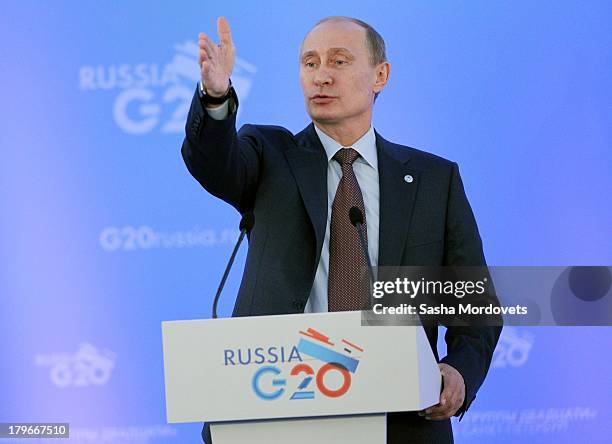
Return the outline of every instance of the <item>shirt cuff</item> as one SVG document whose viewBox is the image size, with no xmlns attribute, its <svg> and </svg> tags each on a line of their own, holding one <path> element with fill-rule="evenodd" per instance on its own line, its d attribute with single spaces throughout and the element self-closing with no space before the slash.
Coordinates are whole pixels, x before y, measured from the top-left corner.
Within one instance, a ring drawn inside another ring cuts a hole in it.
<svg viewBox="0 0 612 444">
<path fill-rule="evenodd" d="M 215 120 L 223 120 L 227 118 L 229 114 L 229 99 L 219 106 L 215 108 L 209 108 L 205 107 L 205 110 L 209 116 Z M 204 94 L 203 85 L 199 81 L 199 88 L 200 98 Z"/>
</svg>

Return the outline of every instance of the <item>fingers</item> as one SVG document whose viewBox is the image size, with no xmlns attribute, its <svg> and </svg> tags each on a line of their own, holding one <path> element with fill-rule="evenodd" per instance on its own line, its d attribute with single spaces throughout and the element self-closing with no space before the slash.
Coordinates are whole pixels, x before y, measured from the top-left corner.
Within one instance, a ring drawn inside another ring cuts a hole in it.
<svg viewBox="0 0 612 444">
<path fill-rule="evenodd" d="M 452 403 L 449 399 L 445 398 L 441 398 L 440 403 L 437 404 L 423 411 L 419 412 L 419 415 L 424 417 L 429 420 L 442 420 L 450 418 L 457 410 L 453 408 Z"/>
<path fill-rule="evenodd" d="M 441 420 L 446 419 L 451 417 L 454 412 L 451 407 L 451 403 L 448 398 L 442 397 L 439 403 L 420 412 L 419 411 L 419 415 L 424 417 L 429 420 Z"/>
<path fill-rule="evenodd" d="M 217 29 L 221 43 L 217 45 L 209 36 L 204 33 L 199 33 L 198 37 L 199 55 L 199 62 L 202 78 L 202 82 L 210 86 L 212 90 L 228 83 L 227 77 L 231 75 L 233 68 L 235 57 L 235 50 L 228 22 L 224 17 L 219 17 L 217 21 Z"/>
<path fill-rule="evenodd" d="M 205 49 L 207 56 L 211 59 L 215 59 L 218 53 L 218 47 L 211 39 L 207 38 L 205 41 Z"/>
<path fill-rule="evenodd" d="M 438 404 L 425 410 L 425 418 L 429 420 L 443 420 L 449 418 L 455 413 L 456 409 L 450 408 L 451 403 L 446 400 L 440 400 L 442 401 Z"/>
<path fill-rule="evenodd" d="M 448 382 L 440 396 L 440 401 L 439 403 L 420 412 L 419 413 L 420 416 L 425 416 L 426 419 L 431 420 L 442 420 L 447 419 L 454 415 L 461 406 L 463 402 L 463 396 L 461 391 L 462 387 L 461 386 Z"/>
<path fill-rule="evenodd" d="M 219 17 L 217 21 L 217 31 L 219 36 L 220 42 L 222 46 L 233 46 L 233 42 L 229 25 L 228 20 L 224 17 Z"/>
<path fill-rule="evenodd" d="M 421 412 L 427 419 L 436 420 L 440 420 L 449 418 L 457 412 L 461 407 L 464 401 L 465 395 L 465 384 L 462 375 L 456 369 L 449 365 L 441 362 L 439 365 L 444 384 L 444 389 L 440 396 L 440 403 Z"/>
<path fill-rule="evenodd" d="M 214 60 L 218 53 L 218 46 L 204 33 L 200 33 L 198 42 L 199 46 L 199 58 L 200 64 L 207 60 Z"/>
<path fill-rule="evenodd" d="M 207 56 L 205 48 L 206 44 L 206 34 L 201 32 L 198 36 L 199 56 L 199 64 L 202 65 L 202 63 L 208 60 L 208 56 Z"/>
</svg>

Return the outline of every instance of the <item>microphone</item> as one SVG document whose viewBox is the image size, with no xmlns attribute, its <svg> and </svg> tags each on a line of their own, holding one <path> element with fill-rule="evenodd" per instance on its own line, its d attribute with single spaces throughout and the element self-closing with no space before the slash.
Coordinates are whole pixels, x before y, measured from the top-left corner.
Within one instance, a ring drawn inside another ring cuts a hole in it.
<svg viewBox="0 0 612 444">
<path fill-rule="evenodd" d="M 370 277 L 372 285 L 375 281 L 375 278 L 369 254 L 368 248 L 363 229 L 364 216 L 361 210 L 357 206 L 352 206 L 349 211 L 349 218 L 352 225 L 356 228 L 360 241 L 361 247 L 366 259 Z"/>
<path fill-rule="evenodd" d="M 254 225 L 254 216 L 252 212 L 245 212 L 243 215 L 239 225 L 240 235 L 228 262 L 225 269 L 224 273 L 214 299 L 212 310 L 212 318 L 217 319 L 217 307 L 220 296 L 230 271 L 239 248 L 246 234 L 251 231 Z"/>
</svg>

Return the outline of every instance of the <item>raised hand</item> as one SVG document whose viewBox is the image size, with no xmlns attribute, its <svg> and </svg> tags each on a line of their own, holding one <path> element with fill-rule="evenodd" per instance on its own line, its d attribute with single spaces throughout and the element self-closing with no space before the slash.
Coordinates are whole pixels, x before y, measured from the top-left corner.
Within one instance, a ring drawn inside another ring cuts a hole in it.
<svg viewBox="0 0 612 444">
<path fill-rule="evenodd" d="M 235 48 L 233 42 L 229 25 L 227 21 L 224 17 L 219 17 L 217 21 L 217 28 L 220 44 L 216 44 L 204 33 L 199 33 L 199 59 L 201 74 L 201 81 L 206 91 L 206 93 L 214 97 L 221 97 L 226 93 L 229 87 L 229 80 L 234 66 L 235 58 Z"/>
</svg>

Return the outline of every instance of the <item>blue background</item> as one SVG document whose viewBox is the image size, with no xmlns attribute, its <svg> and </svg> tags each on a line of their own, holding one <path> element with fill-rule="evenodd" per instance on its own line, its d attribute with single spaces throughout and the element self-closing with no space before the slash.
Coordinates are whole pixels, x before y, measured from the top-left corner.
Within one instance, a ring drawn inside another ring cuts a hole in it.
<svg viewBox="0 0 612 444">
<path fill-rule="evenodd" d="M 308 124 L 298 80 L 298 47 L 305 33 L 321 16 L 351 15 L 373 24 L 386 39 L 392 69 L 390 83 L 375 105 L 374 125 L 387 139 L 436 153 L 459 163 L 491 265 L 608 265 L 612 263 L 612 178 L 612 64 L 611 1 L 504 2 L 366 2 L 317 0 L 306 2 L 37 2 L 3 2 L 1 82 L 2 100 L 0 183 L 0 421 L 70 421 L 75 442 L 199 442 L 199 424 L 166 426 L 160 321 L 209 317 L 212 297 L 235 238 L 238 216 L 232 208 L 209 195 L 189 176 L 180 155 L 184 121 L 198 73 L 194 46 L 199 30 L 215 36 L 217 15 L 226 15 L 232 27 L 239 60 L 234 77 L 241 100 L 240 122 L 280 124 L 296 132 Z M 611 328 L 509 328 L 505 329 L 488 378 L 471 409 L 455 430 L 456 442 L 605 442 L 612 429 Z M 244 248 L 219 307 L 223 317 L 231 313 L 244 259 Z M 120 435 L 100 438 L 112 428 Z"/>
</svg>

